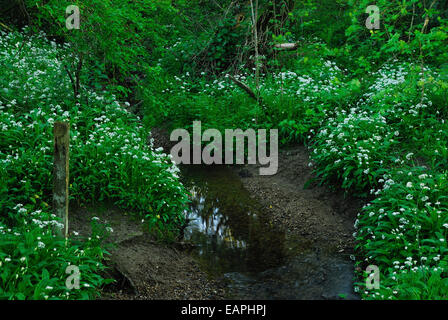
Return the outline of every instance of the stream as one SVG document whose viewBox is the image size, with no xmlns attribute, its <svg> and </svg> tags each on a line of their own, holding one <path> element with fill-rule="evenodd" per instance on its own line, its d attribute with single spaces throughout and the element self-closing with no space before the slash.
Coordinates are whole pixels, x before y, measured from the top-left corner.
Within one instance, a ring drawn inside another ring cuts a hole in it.
<svg viewBox="0 0 448 320">
<path fill-rule="evenodd" d="M 182 179 L 191 194 L 191 204 L 185 215 L 190 222 L 185 230 L 185 240 L 195 245 L 192 254 L 202 268 L 212 277 L 225 280 L 231 296 L 228 298 L 241 299 L 358 299 L 353 290 L 352 282 L 354 275 L 353 264 L 348 255 L 336 254 L 309 242 L 306 238 L 299 238 L 288 236 L 273 225 L 269 223 L 261 207 L 243 186 L 239 177 L 232 169 L 225 166 L 209 166 L 191 165 L 182 167 Z"/>
</svg>

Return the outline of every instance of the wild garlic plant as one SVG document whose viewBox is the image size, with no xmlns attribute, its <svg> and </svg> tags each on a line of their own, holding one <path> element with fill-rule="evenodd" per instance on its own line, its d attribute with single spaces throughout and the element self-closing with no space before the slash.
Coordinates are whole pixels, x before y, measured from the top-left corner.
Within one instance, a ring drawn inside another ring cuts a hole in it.
<svg viewBox="0 0 448 320">
<path fill-rule="evenodd" d="M 96 274 L 102 269 L 103 252 L 99 244 L 87 241 L 83 244 L 65 243 L 54 238 L 52 230 L 62 224 L 51 212 L 52 188 L 53 127 L 54 121 L 65 121 L 71 123 L 70 166 L 70 201 L 80 205 L 111 200 L 121 207 L 129 209 L 142 219 L 143 223 L 152 228 L 173 232 L 183 220 L 183 211 L 187 196 L 178 176 L 179 169 L 163 150 L 154 148 L 152 141 L 147 139 L 150 134 L 126 108 L 108 91 L 96 92 L 83 85 L 80 98 L 76 102 L 72 95 L 71 84 L 63 65 L 69 57 L 70 46 L 57 44 L 47 40 L 43 33 L 29 36 L 26 30 L 22 33 L 0 33 L 0 67 L 2 71 L 0 78 L 0 218 L 3 227 L 0 236 L 0 259 L 2 274 L 0 282 L 0 296 L 12 298 L 87 298 L 93 296 L 105 281 Z M 71 264 L 77 264 L 84 268 L 85 290 L 66 295 L 65 282 L 58 281 L 66 278 L 65 267 Z M 71 257 L 75 250 L 83 250 L 85 258 Z M 34 263 L 24 265 L 20 259 Z M 48 261 L 55 258 L 55 262 Z"/>
</svg>

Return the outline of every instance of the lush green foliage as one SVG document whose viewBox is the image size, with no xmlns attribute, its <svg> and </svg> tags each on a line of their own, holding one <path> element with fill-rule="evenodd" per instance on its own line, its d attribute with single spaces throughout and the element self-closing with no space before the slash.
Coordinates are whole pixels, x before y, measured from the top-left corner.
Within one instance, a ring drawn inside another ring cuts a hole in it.
<svg viewBox="0 0 448 320">
<path fill-rule="evenodd" d="M 69 240 L 55 238 L 52 232 L 47 226 L 57 224 L 53 218 L 43 210 L 38 210 L 30 212 L 20 204 L 12 212 L 18 221 L 13 228 L 9 228 L 0 222 L 0 299 L 46 299 L 84 299 L 95 298 L 98 294 L 98 288 L 111 281 L 102 277 L 99 272 L 105 269 L 102 260 L 107 252 L 102 247 L 101 241 L 108 231 L 98 222 L 92 221 L 92 237 L 81 243 L 75 243 Z M 80 275 L 79 289 L 69 289 L 66 285 L 69 275 L 66 271 L 69 265 L 78 267 Z"/>
<path fill-rule="evenodd" d="M 48 261 L 52 258 L 49 249 L 57 251 L 58 259 L 66 259 L 66 263 L 83 263 L 83 276 L 86 281 L 86 289 L 72 294 L 71 298 L 91 296 L 104 281 L 96 274 L 102 267 L 103 250 L 94 242 L 75 245 L 55 240 L 50 233 L 52 227 L 59 224 L 50 213 L 52 156 L 52 129 L 54 121 L 69 121 L 71 125 L 70 193 L 72 200 L 82 204 L 108 199 L 140 215 L 146 223 L 163 231 L 174 231 L 182 219 L 182 213 L 186 199 L 185 192 L 177 177 L 178 169 L 162 150 L 153 150 L 152 141 L 147 141 L 148 131 L 138 124 L 137 120 L 107 92 L 99 94 L 86 88 L 84 93 L 85 101 L 76 103 L 72 97 L 70 81 L 61 63 L 68 56 L 69 46 L 59 47 L 40 36 L 27 37 L 23 34 L 11 33 L 1 35 L 0 42 L 1 51 L 0 62 L 1 68 L 9 71 L 1 76 L 0 113 L 0 161 L 2 165 L 0 169 L 0 219 L 5 225 L 1 237 L 1 261 L 5 284 L 4 295 L 13 298 L 43 298 L 42 285 L 53 287 L 55 291 L 45 293 L 50 297 L 60 297 L 64 283 L 53 284 L 66 274 L 64 264 Z M 33 267 L 24 267 L 31 276 L 21 277 L 19 281 L 7 282 L 23 268 L 17 260 L 19 256 L 33 260 Z M 43 277 L 35 291 L 30 291 L 36 284 L 34 277 L 37 271 Z M 40 241 L 46 250 L 34 252 Z M 77 250 L 84 250 L 84 255 L 72 254 Z M 51 277 L 46 276 L 51 270 Z"/>
<path fill-rule="evenodd" d="M 181 75 L 163 74 L 162 68 L 148 85 L 145 98 L 146 122 L 151 125 L 162 122 L 172 127 L 189 127 L 193 120 L 201 120 L 204 128 L 279 128 L 281 145 L 303 142 L 310 146 L 311 162 L 319 182 L 340 186 L 348 192 L 373 199 L 359 214 L 356 224 L 358 266 L 363 270 L 371 263 L 379 266 L 381 273 L 381 290 L 365 290 L 365 274 L 360 272 L 356 288 L 366 299 L 447 299 L 447 233 L 446 179 L 448 154 L 447 133 L 447 71 L 446 67 L 447 29 L 446 9 L 441 2 L 426 10 L 419 1 L 405 1 L 400 5 L 386 1 L 378 1 L 382 21 L 380 30 L 368 30 L 365 25 L 367 1 L 351 1 L 323 2 L 307 1 L 296 5 L 278 33 L 272 35 L 274 42 L 301 40 L 297 55 L 281 52 L 267 53 L 270 59 L 259 80 L 258 91 L 254 72 L 249 62 L 229 72 L 260 95 L 262 103 L 258 104 L 224 74 L 216 76 L 214 71 L 203 66 L 201 73 L 190 69 Z M 176 46 L 183 47 L 187 42 L 176 40 Z"/>
<path fill-rule="evenodd" d="M 348 13 L 352 22 L 346 31 L 350 45 L 358 47 L 362 43 L 361 51 L 367 60 L 373 59 L 380 60 L 386 55 L 406 57 L 411 57 L 416 60 L 421 60 L 445 63 L 448 59 L 448 55 L 445 49 L 448 37 L 448 4 L 443 1 L 432 1 L 406 0 L 396 3 L 385 0 L 376 1 L 375 5 L 380 9 L 381 29 L 370 32 L 363 25 L 368 16 L 365 12 L 367 7 L 372 3 L 367 0 L 348 0 L 351 9 Z"/>
<path fill-rule="evenodd" d="M 256 127 L 265 128 L 279 128 L 282 142 L 286 144 L 305 140 L 306 134 L 309 130 L 318 128 L 320 121 L 325 117 L 324 110 L 329 109 L 333 105 L 344 105 L 358 95 L 360 84 L 355 81 L 349 81 L 342 70 L 338 68 L 336 64 L 321 57 L 306 56 L 292 64 L 291 70 L 269 74 L 263 74 L 260 80 L 260 95 L 266 106 L 261 106 L 244 91 L 235 84 L 226 73 L 223 77 L 216 77 L 203 72 L 196 77 L 187 72 L 179 76 L 163 75 L 160 69 L 155 69 L 156 74 L 148 82 L 143 96 L 145 100 L 145 121 L 150 126 L 161 122 L 165 122 L 172 127 L 182 127 L 191 125 L 193 120 L 201 119 L 205 129 L 210 127 L 219 129 Z M 234 77 L 240 81 L 247 83 L 251 88 L 255 89 L 255 81 L 253 73 L 248 70 Z M 320 44 L 310 44 L 309 51 L 318 50 L 326 45 Z"/>
<path fill-rule="evenodd" d="M 93 0 L 67 1 L 53 0 L 44 2 L 37 0 L 26 0 L 25 2 L 28 12 L 32 16 L 31 27 L 38 30 L 44 29 L 50 35 L 71 43 L 71 54 L 84 61 L 84 65 L 97 68 L 102 73 L 107 75 L 109 80 L 119 86 L 115 87 L 116 92 L 126 96 L 130 89 L 129 85 L 138 83 L 138 75 L 159 57 L 167 39 L 173 39 L 178 31 L 172 27 L 178 19 L 177 11 L 171 6 L 170 1 L 154 1 L 150 0 L 138 1 L 123 1 L 119 0 L 103 1 Z M 66 8 L 70 5 L 77 5 L 80 11 L 82 28 L 78 30 L 70 30 L 66 28 Z M 90 78 L 91 82 L 98 82 L 100 73 Z M 70 69 L 74 72 L 78 66 L 74 66 Z"/>
<path fill-rule="evenodd" d="M 368 30 L 366 26 L 368 0 L 307 1 L 259 0 L 257 23 L 257 58 L 251 5 L 228 0 L 216 2 L 198 0 L 164 1 L 76 0 L 82 11 L 81 30 L 65 30 L 65 7 L 72 2 L 25 0 L 32 30 L 45 30 L 58 41 L 71 43 L 63 46 L 47 42 L 44 37 L 13 33 L 1 37 L 0 67 L 4 70 L 0 79 L 0 163 L 0 215 L 2 224 L 0 239 L 0 262 L 9 266 L 6 276 L 30 271 L 28 280 L 3 284 L 4 298 L 59 297 L 67 293 L 53 282 L 62 277 L 61 268 L 47 276 L 43 266 L 52 265 L 45 248 L 56 248 L 62 258 L 75 265 L 69 256 L 79 244 L 63 244 L 52 238 L 46 230 L 53 220 L 49 212 L 51 165 L 51 126 L 53 121 L 70 119 L 72 126 L 71 199 L 81 203 L 109 199 L 140 214 L 152 226 L 172 230 L 180 221 L 186 192 L 177 179 L 177 169 L 166 155 L 145 143 L 148 132 L 116 99 L 126 97 L 136 104 L 147 128 L 164 125 L 169 128 L 190 127 L 194 120 L 202 120 L 202 128 L 278 128 L 282 145 L 305 142 L 311 149 L 311 163 L 320 182 L 340 186 L 346 191 L 367 197 L 370 201 L 361 211 L 356 222 L 357 266 L 364 270 L 368 264 L 378 265 L 381 272 L 380 290 L 366 291 L 362 271 L 356 287 L 366 299 L 446 299 L 448 290 L 447 230 L 448 108 L 448 3 L 444 1 L 374 1 L 380 10 L 380 30 Z M 101 268 L 102 249 L 88 241 L 82 245 L 88 264 L 89 285 L 96 287 L 103 281 L 93 275 Z M 274 44 L 297 41 L 298 49 L 292 52 L 273 49 Z M 253 99 L 233 81 L 229 75 L 246 84 L 259 99 Z M 42 262 L 33 268 L 26 264 L 27 258 Z M 43 286 L 59 289 L 44 294 Z M 254 71 L 257 65 L 262 69 L 259 79 Z M 42 280 L 34 292 L 30 285 Z M 82 298 L 94 293 L 83 289 Z M 37 227 L 27 213 L 34 213 Z M 17 288 L 27 293 L 19 297 Z M 27 241 L 20 238 L 26 231 Z"/>
<path fill-rule="evenodd" d="M 387 173 L 380 180 L 383 186 L 374 192 L 378 197 L 368 205 L 364 207 L 355 224 L 358 228 L 356 236 L 359 241 L 358 249 L 365 259 L 359 265 L 377 264 L 380 268 L 382 279 L 380 290 L 373 292 L 365 292 L 367 298 L 418 299 L 448 299 L 448 281 L 446 274 L 448 263 L 448 248 L 447 244 L 448 232 L 448 187 L 447 174 L 433 173 L 426 168 L 417 166 L 409 167 L 405 166 Z"/>
</svg>

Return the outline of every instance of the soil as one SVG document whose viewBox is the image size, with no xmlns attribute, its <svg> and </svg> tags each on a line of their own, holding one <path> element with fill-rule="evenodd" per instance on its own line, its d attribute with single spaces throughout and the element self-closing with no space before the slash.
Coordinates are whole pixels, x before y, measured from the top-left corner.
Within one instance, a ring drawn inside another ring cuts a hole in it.
<svg viewBox="0 0 448 320">
<path fill-rule="evenodd" d="M 356 216 L 363 204 L 363 200 L 347 196 L 341 191 L 334 191 L 324 186 L 318 186 L 316 182 L 305 188 L 308 182 L 313 177 L 312 170 L 309 166 L 309 153 L 305 146 L 299 146 L 287 150 L 279 151 L 278 170 L 275 175 L 259 176 L 259 165 L 246 165 L 234 168 L 241 178 L 244 186 L 257 201 L 262 204 L 272 224 L 284 231 L 289 235 L 305 238 L 321 248 L 326 248 L 332 251 L 343 252 L 351 252 L 354 247 L 353 233 Z"/>
<path fill-rule="evenodd" d="M 176 244 L 169 245 L 157 242 L 147 233 L 143 232 L 142 225 L 124 211 L 110 206 L 91 208 L 77 208 L 72 210 L 70 224 L 71 236 L 74 237 L 73 231 L 79 233 L 79 237 L 91 235 L 90 221 L 93 216 L 99 217 L 101 222 L 106 223 L 112 227 L 113 231 L 107 242 L 115 243 L 113 248 L 109 250 L 111 254 L 106 264 L 111 268 L 105 276 L 109 278 L 115 278 L 118 282 L 105 288 L 102 294 L 102 299 L 134 300 L 146 299 L 198 299 L 202 300 L 211 299 L 222 299 L 225 294 L 221 284 L 208 278 L 206 274 L 200 270 L 197 264 L 190 255 L 181 248 L 176 248 Z"/>
</svg>

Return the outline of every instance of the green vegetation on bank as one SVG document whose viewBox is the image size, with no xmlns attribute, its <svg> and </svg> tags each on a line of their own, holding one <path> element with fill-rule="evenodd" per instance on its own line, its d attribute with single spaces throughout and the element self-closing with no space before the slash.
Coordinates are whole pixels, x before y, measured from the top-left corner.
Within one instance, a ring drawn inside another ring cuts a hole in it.
<svg viewBox="0 0 448 320">
<path fill-rule="evenodd" d="M 0 175 L 0 261 L 2 265 L 0 283 L 0 298 L 83 298 L 94 297 L 98 288 L 106 282 L 97 273 L 103 269 L 102 261 L 106 254 L 95 232 L 90 240 L 80 244 L 55 239 L 51 234 L 52 227 L 60 224 L 51 212 L 52 191 L 53 123 L 57 121 L 69 121 L 71 125 L 70 183 L 70 201 L 79 204 L 94 203 L 109 200 L 140 215 L 146 224 L 159 230 L 173 232 L 182 223 L 186 192 L 178 180 L 178 169 L 172 162 L 169 156 L 154 148 L 148 138 L 149 133 L 108 91 L 98 92 L 85 87 L 80 102 L 75 101 L 71 89 L 71 85 L 61 62 L 70 54 L 70 46 L 60 46 L 45 39 L 44 35 L 26 36 L 27 30 L 22 33 L 2 33 L 0 37 L 0 65 L 3 72 L 0 81 L 1 90 Z M 65 287 L 66 267 L 70 264 L 80 266 L 82 275 L 82 290 L 70 290 Z M 96 231 L 102 225 L 94 221 Z"/>
</svg>

